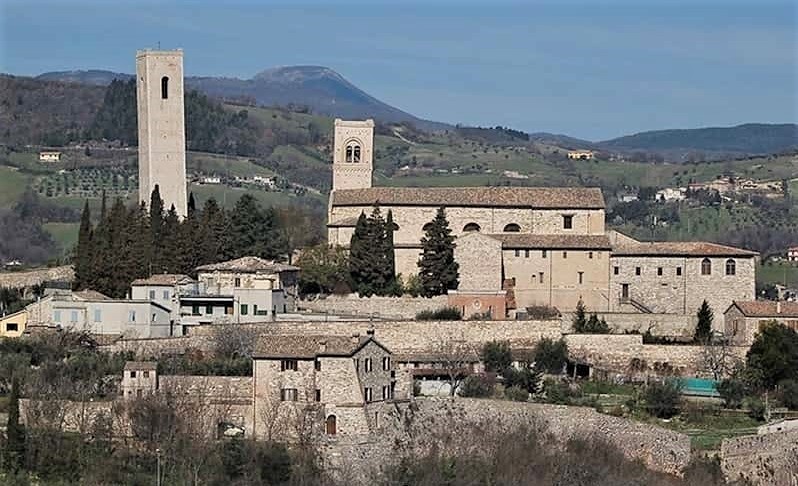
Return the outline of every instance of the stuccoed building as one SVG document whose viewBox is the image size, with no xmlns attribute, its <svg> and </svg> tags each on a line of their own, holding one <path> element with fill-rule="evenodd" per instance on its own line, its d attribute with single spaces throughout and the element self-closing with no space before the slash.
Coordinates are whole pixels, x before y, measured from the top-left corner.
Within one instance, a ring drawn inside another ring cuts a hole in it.
<svg viewBox="0 0 798 486">
<path fill-rule="evenodd" d="M 370 214 L 376 204 L 385 215 L 390 209 L 397 229 L 394 233 L 396 272 L 405 276 L 416 274 L 425 226 L 431 222 L 439 208 L 443 207 L 459 248 L 455 257 L 460 266 L 461 285 L 457 293 L 450 294 L 450 303 L 462 308 L 467 315 L 489 313 L 495 317 L 505 317 L 505 312 L 534 305 L 554 306 L 563 311 L 573 310 L 580 299 L 590 311 L 649 313 L 694 314 L 705 298 L 718 314 L 734 301 L 754 299 L 756 252 L 703 242 L 642 242 L 605 229 L 605 200 L 599 188 L 559 187 L 372 187 L 374 142 L 372 122 L 336 120 L 334 129 L 333 182 L 328 211 L 328 241 L 330 245 L 349 246 L 360 213 Z M 469 240 L 464 236 L 478 232 L 484 237 Z"/>
<path fill-rule="evenodd" d="M 331 437 L 350 437 L 369 432 L 369 419 L 365 406 L 370 403 L 394 400 L 395 391 L 395 372 L 391 352 L 370 335 L 364 336 L 332 336 L 294 335 L 270 336 L 260 342 L 253 359 L 255 437 L 268 439 L 279 437 L 298 439 L 301 434 L 322 433 Z"/>
</svg>

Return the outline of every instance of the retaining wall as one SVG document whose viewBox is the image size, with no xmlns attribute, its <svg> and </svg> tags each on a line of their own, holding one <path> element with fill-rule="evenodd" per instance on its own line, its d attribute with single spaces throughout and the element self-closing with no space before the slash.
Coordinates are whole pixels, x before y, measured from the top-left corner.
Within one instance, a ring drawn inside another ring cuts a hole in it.
<svg viewBox="0 0 798 486">
<path fill-rule="evenodd" d="M 754 486 L 793 486 L 798 484 L 798 430 L 759 435 L 738 437 L 723 440 L 720 451 L 721 467 L 727 481 L 746 480 Z"/>
<path fill-rule="evenodd" d="M 693 337 L 698 319 L 695 315 L 669 314 L 628 313 L 614 312 L 598 312 L 597 316 L 605 319 L 613 333 L 622 334 L 629 332 L 637 332 L 642 334 L 649 330 L 653 336 L 681 337 Z M 562 315 L 563 333 L 572 333 L 573 312 Z"/>
<path fill-rule="evenodd" d="M 414 319 L 419 312 L 426 310 L 436 310 L 447 306 L 447 296 L 443 295 L 430 298 L 416 297 L 380 297 L 376 296 L 368 297 L 360 297 L 356 295 L 338 296 L 333 295 L 315 300 L 303 300 L 298 304 L 301 309 L 309 310 L 315 312 L 367 317 L 372 316 L 391 319 Z"/>
</svg>

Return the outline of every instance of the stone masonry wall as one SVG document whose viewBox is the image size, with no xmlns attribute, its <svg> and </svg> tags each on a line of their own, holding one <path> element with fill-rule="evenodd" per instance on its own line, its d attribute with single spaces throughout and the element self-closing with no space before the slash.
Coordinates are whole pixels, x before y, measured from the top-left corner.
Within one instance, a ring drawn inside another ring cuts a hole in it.
<svg viewBox="0 0 798 486">
<path fill-rule="evenodd" d="M 57 267 L 18 272 L 0 272 L 0 287 L 13 288 L 25 288 L 51 281 L 59 281 L 72 282 L 74 279 L 74 271 L 71 265 Z"/>
<path fill-rule="evenodd" d="M 723 440 L 720 453 L 721 468 L 727 480 L 732 481 L 741 479 L 749 481 L 753 486 L 793 486 L 798 484 L 798 430 L 792 430 L 761 435 L 737 437 Z"/>
<path fill-rule="evenodd" d="M 325 298 L 311 301 L 307 300 L 299 303 L 300 308 L 315 312 L 367 317 L 374 316 L 379 318 L 402 319 L 414 319 L 417 313 L 426 310 L 436 310 L 447 306 L 447 299 L 446 295 L 429 298 L 399 297 L 359 297 L 355 295 L 347 296 L 329 296 Z"/>
<path fill-rule="evenodd" d="M 648 329 L 655 336 L 680 337 L 693 337 L 697 323 L 697 318 L 695 314 L 654 314 L 619 312 L 597 312 L 597 316 L 606 320 L 613 333 L 620 334 L 631 332 L 645 333 Z M 562 314 L 563 332 L 568 333 L 573 332 L 572 324 L 573 320 L 573 313 Z"/>
</svg>

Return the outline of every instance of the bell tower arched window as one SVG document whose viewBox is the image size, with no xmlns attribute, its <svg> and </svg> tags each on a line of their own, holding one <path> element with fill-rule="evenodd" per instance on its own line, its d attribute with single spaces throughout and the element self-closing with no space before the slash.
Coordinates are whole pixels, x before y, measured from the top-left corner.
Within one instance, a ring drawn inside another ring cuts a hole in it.
<svg viewBox="0 0 798 486">
<path fill-rule="evenodd" d="M 169 77 L 165 76 L 161 78 L 161 95 L 162 99 L 168 99 L 168 91 Z"/>
<path fill-rule="evenodd" d="M 355 141 L 351 141 L 346 144 L 345 151 L 345 161 L 348 163 L 359 163 L 361 160 L 361 147 L 359 143 Z"/>
</svg>

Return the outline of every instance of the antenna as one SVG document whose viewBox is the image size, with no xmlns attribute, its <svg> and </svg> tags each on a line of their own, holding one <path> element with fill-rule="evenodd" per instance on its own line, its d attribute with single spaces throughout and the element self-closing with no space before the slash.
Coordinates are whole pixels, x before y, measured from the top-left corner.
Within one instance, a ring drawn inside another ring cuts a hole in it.
<svg viewBox="0 0 798 486">
<path fill-rule="evenodd" d="M 158 50 L 162 49 L 161 48 L 161 44 L 160 41 L 157 42 Z"/>
</svg>

